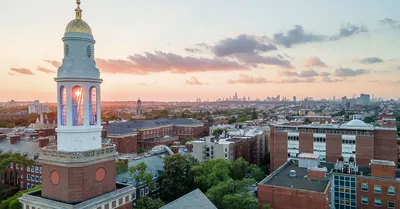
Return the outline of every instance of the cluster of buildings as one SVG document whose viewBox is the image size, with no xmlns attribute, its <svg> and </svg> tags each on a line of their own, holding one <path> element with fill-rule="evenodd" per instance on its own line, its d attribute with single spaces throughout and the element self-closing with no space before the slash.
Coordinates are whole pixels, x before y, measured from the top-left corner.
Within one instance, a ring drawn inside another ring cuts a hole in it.
<svg viewBox="0 0 400 209">
<path fill-rule="evenodd" d="M 209 159 L 216 159 L 235 160 L 241 157 L 247 161 L 254 164 L 260 165 L 265 156 L 268 151 L 268 144 L 269 130 L 268 126 L 250 126 L 239 128 L 234 128 L 231 126 L 224 126 L 232 128 L 225 129 L 221 135 L 209 136 L 192 141 L 186 143 L 188 150 L 193 152 L 193 155 L 201 161 Z"/>
<path fill-rule="evenodd" d="M 343 124 L 333 124 L 330 117 L 307 116 L 307 120 L 297 120 L 271 126 L 270 137 L 271 169 L 273 173 L 258 184 L 258 198 L 260 203 L 271 205 L 275 209 L 289 208 L 294 209 L 308 208 L 312 209 L 329 208 L 338 209 L 375 208 L 398 208 L 400 204 L 400 196 L 398 192 L 400 188 L 400 172 L 397 168 L 398 154 L 398 144 L 396 122 L 393 117 L 382 117 L 377 126 L 367 124 L 360 120 L 355 119 Z"/>
</svg>

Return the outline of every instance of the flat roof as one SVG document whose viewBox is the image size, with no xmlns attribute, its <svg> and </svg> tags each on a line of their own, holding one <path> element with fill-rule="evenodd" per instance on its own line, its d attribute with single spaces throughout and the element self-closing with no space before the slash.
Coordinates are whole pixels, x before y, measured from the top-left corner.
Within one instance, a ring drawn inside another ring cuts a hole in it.
<svg viewBox="0 0 400 209">
<path fill-rule="evenodd" d="M 393 161 L 381 160 L 372 159 L 371 162 L 371 164 L 378 165 L 394 166 L 396 166 L 394 162 Z"/>
<path fill-rule="evenodd" d="M 329 182 L 329 179 L 323 180 L 310 180 L 304 177 L 307 175 L 307 168 L 300 168 L 293 162 L 288 162 L 288 164 L 271 178 L 263 183 L 263 184 L 276 186 L 296 189 L 307 190 L 317 192 L 324 192 L 326 189 Z M 290 177 L 288 173 L 292 170 L 296 171 L 296 177 Z"/>
<path fill-rule="evenodd" d="M 319 154 L 313 153 L 303 153 L 299 154 L 297 158 L 304 159 L 317 159 L 321 156 Z"/>
</svg>

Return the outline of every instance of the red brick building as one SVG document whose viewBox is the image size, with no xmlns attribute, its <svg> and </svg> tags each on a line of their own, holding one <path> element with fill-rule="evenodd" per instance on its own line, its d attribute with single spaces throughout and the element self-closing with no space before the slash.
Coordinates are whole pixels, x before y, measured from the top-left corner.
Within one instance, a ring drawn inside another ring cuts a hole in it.
<svg viewBox="0 0 400 209">
<path fill-rule="evenodd" d="M 147 148 L 159 145 L 166 145 L 191 137 L 195 137 L 195 138 L 208 135 L 208 129 L 199 121 L 191 119 L 182 119 L 179 118 L 175 119 L 164 119 L 150 120 L 130 121 L 110 123 L 103 125 L 104 132 L 102 136 L 111 139 L 111 143 L 116 144 L 118 153 L 131 153 L 136 152 L 139 147 Z"/>
<path fill-rule="evenodd" d="M 376 127 L 366 124 L 359 120 L 353 120 L 343 125 L 323 124 L 293 125 L 278 125 L 272 126 L 270 139 L 271 165 L 272 171 L 278 168 L 290 159 L 296 159 L 298 154 L 304 152 L 320 154 L 322 162 L 335 162 L 341 154 L 347 162 L 351 156 L 355 158 L 359 165 L 368 165 L 371 159 L 387 160 L 397 162 L 398 151 L 397 148 L 397 129 L 390 126 Z"/>
<path fill-rule="evenodd" d="M 317 167 L 312 162 L 300 163 L 304 159 L 299 159 L 298 163 L 292 160 L 286 163 L 277 169 L 270 175 L 259 183 L 258 188 L 258 198 L 260 203 L 270 205 L 275 209 L 317 209 L 330 208 L 339 209 L 343 208 L 350 209 L 369 209 L 376 208 L 391 209 L 400 208 L 400 182 L 397 180 L 400 176 L 396 170 L 394 162 L 381 160 L 370 160 L 370 166 L 361 166 L 357 165 L 353 158 L 348 162 L 343 161 L 343 157 L 339 157 L 337 163 L 317 163 Z M 308 167 L 301 166 L 301 164 L 306 165 L 313 165 Z"/>
</svg>

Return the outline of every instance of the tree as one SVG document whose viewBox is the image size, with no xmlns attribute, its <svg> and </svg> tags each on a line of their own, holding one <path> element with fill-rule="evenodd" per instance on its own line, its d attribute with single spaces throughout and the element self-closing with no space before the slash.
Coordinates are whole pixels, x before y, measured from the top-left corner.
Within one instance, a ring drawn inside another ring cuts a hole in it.
<svg viewBox="0 0 400 209">
<path fill-rule="evenodd" d="M 183 144 L 181 145 L 185 145 L 186 143 L 195 139 L 194 137 L 189 137 L 184 139 L 183 139 L 181 143 Z"/>
<path fill-rule="evenodd" d="M 18 153 L 2 153 L 4 154 L 0 154 L 0 182 L 2 182 L 4 177 L 4 175 L 3 175 L 10 164 L 12 162 L 16 163 L 20 166 L 26 167 L 32 165 L 34 161 L 25 157 Z M 14 180 L 16 183 L 17 179 L 17 175 L 14 175 Z M 16 168 L 14 165 L 14 173 L 17 173 Z M 7 195 L 8 191 L 5 191 L 3 195 Z M 6 190 L 7 190 L 8 187 L 6 187 Z"/>
<path fill-rule="evenodd" d="M 254 108 L 253 110 L 251 118 L 252 116 L 252 120 L 258 119 L 258 116 Z"/>
<path fill-rule="evenodd" d="M 158 209 L 163 206 L 165 205 L 165 203 L 159 199 L 153 199 L 149 197 L 145 196 L 143 197 L 141 197 L 137 200 L 135 209 Z"/>
<path fill-rule="evenodd" d="M 17 193 L 11 197 L 10 197 L 5 200 L 1 201 L 0 205 L 0 209 L 22 209 L 22 205 L 23 204 L 19 203 L 18 198 L 19 198 L 25 193 L 37 191 L 41 189 L 41 185 L 38 185 L 31 189 L 32 190 L 21 191 Z"/>
<path fill-rule="evenodd" d="M 226 161 L 222 159 L 215 159 L 211 160 L 207 160 L 202 163 L 202 164 L 195 166 L 192 167 L 191 172 L 192 170 L 194 177 L 195 175 L 194 182 L 195 182 L 197 187 L 204 192 L 205 192 L 210 188 L 215 185 L 223 181 L 226 181 L 231 178 L 230 175 L 230 169 L 232 166 L 230 161 Z"/>
<path fill-rule="evenodd" d="M 213 203 L 216 207 L 220 209 L 243 208 L 249 208 L 253 204 L 257 205 L 257 199 L 246 189 L 252 184 L 256 182 L 252 179 L 234 180 L 230 179 L 227 181 L 220 182 L 211 188 L 207 191 L 206 195 Z M 237 208 L 235 205 L 241 206 Z"/>
<path fill-rule="evenodd" d="M 235 117 L 231 117 L 228 121 L 228 124 L 231 124 L 236 123 L 236 118 Z"/>
<path fill-rule="evenodd" d="M 150 189 L 153 189 L 155 185 L 155 183 L 151 180 L 153 180 L 153 176 L 152 174 L 147 172 L 147 164 L 144 162 L 142 162 L 138 164 L 129 168 L 130 173 L 133 177 L 134 176 L 136 182 L 136 186 L 143 184 L 147 185 Z"/>
<path fill-rule="evenodd" d="M 118 160 L 116 164 L 116 171 L 117 175 L 124 173 L 128 171 L 128 167 L 127 163 L 126 163 L 122 160 Z"/>
<path fill-rule="evenodd" d="M 161 199 L 167 202 L 174 200 L 186 194 L 194 189 L 194 178 L 193 174 L 190 170 L 191 167 L 199 164 L 198 160 L 193 157 L 194 156 L 186 155 L 175 154 L 167 157 L 164 160 L 164 171 L 161 177 Z"/>
<path fill-rule="evenodd" d="M 213 130 L 212 134 L 213 136 L 220 135 L 226 130 L 222 129 L 216 129 L 214 130 Z"/>
</svg>

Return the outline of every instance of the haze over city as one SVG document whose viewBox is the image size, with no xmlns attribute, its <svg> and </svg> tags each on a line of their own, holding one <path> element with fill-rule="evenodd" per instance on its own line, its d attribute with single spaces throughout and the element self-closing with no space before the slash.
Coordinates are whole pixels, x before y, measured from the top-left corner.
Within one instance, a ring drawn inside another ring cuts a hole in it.
<svg viewBox="0 0 400 209">
<path fill-rule="evenodd" d="M 102 100 L 136 100 L 139 96 L 142 100 L 173 101 L 194 100 L 198 98 L 213 100 L 232 96 L 235 91 L 240 97 L 263 98 L 277 95 L 322 98 L 348 96 L 355 94 L 366 93 L 385 98 L 397 98 L 400 84 L 400 57 L 398 47 L 400 43 L 400 26 L 399 1 L 294 1 L 284 3 L 276 1 L 252 1 L 243 6 L 243 1 L 121 1 L 86 0 L 83 18 L 90 23 L 96 42 L 96 61 L 102 77 L 105 81 L 102 86 Z M 1 81 L 0 101 L 17 100 L 39 100 L 52 102 L 56 100 L 56 84 L 53 80 L 63 57 L 61 38 L 66 24 L 71 18 L 71 12 L 77 6 L 68 1 L 32 1 L 17 0 L 3 2 L 0 17 L 3 32 L 0 44 L 4 50 L 0 54 Z"/>
</svg>

